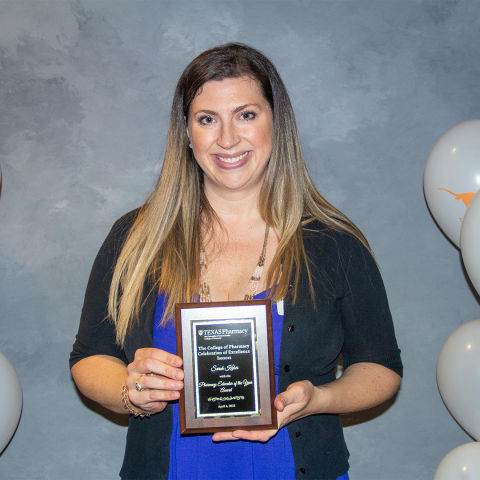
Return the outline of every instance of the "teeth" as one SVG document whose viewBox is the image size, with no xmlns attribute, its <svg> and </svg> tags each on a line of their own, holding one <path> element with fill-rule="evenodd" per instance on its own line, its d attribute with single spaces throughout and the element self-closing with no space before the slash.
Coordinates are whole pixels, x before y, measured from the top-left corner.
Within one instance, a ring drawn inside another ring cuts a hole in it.
<svg viewBox="0 0 480 480">
<path fill-rule="evenodd" d="M 224 158 L 218 155 L 217 154 L 217 158 L 223 162 L 228 163 L 233 163 L 237 162 L 242 159 L 246 157 L 249 153 L 248 151 L 243 154 L 236 157 L 230 158 Z"/>
</svg>

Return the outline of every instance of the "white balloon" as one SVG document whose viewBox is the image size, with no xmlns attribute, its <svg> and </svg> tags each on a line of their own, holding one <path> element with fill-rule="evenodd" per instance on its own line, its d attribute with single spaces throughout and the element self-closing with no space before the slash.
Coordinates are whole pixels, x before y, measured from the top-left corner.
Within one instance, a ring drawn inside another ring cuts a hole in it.
<svg viewBox="0 0 480 480">
<path fill-rule="evenodd" d="M 469 206 L 466 213 L 462 224 L 460 242 L 462 256 L 465 267 L 472 283 L 480 295 L 480 191 L 474 197 Z"/>
<path fill-rule="evenodd" d="M 476 480 L 480 479 L 480 443 L 476 442 L 462 445 L 449 452 L 442 460 L 438 466 L 434 476 L 433 480 Z"/>
<path fill-rule="evenodd" d="M 448 338 L 442 348 L 437 363 L 437 382 L 440 393 L 445 404 L 452 415 L 465 431 L 475 439 L 480 441 L 480 320 L 473 320 L 457 328 Z"/>
<path fill-rule="evenodd" d="M 0 395 L 0 453 L 3 451 L 13 435 L 18 424 L 22 408 L 23 397 L 20 381 L 14 368 L 10 362 L 4 354 L 0 351 L 0 384 L 1 388 Z"/>
<path fill-rule="evenodd" d="M 424 174 L 424 192 L 430 210 L 436 221 L 445 233 L 455 245 L 460 246 L 460 232 L 465 211 L 474 195 L 480 188 L 480 120 L 471 120 L 457 125 L 444 134 L 437 142 L 429 155 Z"/>
</svg>

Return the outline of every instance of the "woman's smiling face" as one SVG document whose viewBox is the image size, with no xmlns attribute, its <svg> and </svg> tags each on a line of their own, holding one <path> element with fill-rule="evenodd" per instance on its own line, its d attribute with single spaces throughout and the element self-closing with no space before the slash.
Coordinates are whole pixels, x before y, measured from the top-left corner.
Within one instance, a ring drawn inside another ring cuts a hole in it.
<svg viewBox="0 0 480 480">
<path fill-rule="evenodd" d="M 269 103 L 264 96 L 257 82 L 248 77 L 241 77 L 208 82 L 203 85 L 191 104 L 187 128 L 194 155 L 197 162 L 204 172 L 204 185 L 207 193 L 211 189 L 222 195 L 228 192 L 252 192 L 261 187 L 272 150 L 273 128 L 273 114 Z"/>
</svg>

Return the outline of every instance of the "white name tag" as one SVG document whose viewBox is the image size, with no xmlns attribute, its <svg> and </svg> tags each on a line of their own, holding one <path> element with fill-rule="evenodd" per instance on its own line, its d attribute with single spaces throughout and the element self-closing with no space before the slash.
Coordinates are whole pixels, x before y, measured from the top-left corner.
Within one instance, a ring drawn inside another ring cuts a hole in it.
<svg viewBox="0 0 480 480">
<path fill-rule="evenodd" d="M 284 300 L 282 299 L 276 304 L 277 306 L 277 311 L 279 315 L 284 316 Z"/>
</svg>

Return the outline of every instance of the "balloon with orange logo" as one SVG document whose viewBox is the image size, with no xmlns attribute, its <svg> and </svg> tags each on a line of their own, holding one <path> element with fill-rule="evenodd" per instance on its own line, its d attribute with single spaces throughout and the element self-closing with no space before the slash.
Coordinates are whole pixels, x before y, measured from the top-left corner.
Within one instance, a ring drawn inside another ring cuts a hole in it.
<svg viewBox="0 0 480 480">
<path fill-rule="evenodd" d="M 462 257 L 467 272 L 473 285 L 480 295 L 480 190 L 473 198 L 469 206 L 465 215 L 461 230 L 460 242 Z"/>
<path fill-rule="evenodd" d="M 437 142 L 430 153 L 424 173 L 424 192 L 430 210 L 436 221 L 443 231 L 456 246 L 460 247 L 460 233 L 465 212 L 475 194 L 480 188 L 480 120 L 471 120 L 460 124 L 447 131 Z"/>
</svg>

